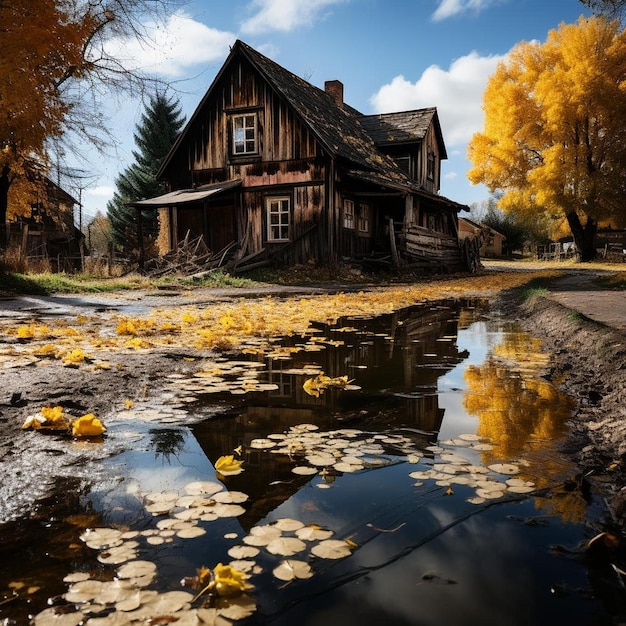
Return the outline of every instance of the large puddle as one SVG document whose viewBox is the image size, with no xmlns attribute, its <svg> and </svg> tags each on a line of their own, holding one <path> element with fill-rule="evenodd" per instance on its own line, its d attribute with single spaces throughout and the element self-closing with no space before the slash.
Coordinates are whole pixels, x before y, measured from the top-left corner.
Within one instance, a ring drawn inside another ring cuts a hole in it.
<svg viewBox="0 0 626 626">
<path fill-rule="evenodd" d="M 0 617 L 24 625 L 33 614 L 37 624 L 293 624 L 304 625 L 427 624 L 484 625 L 603 623 L 615 608 L 601 569 L 590 569 L 582 549 L 597 532 L 592 524 L 594 501 L 575 477 L 576 470 L 559 451 L 573 403 L 542 378 L 549 361 L 534 339 L 487 311 L 484 301 L 440 303 L 370 320 L 342 320 L 333 327 L 320 326 L 310 336 L 288 338 L 266 351 L 248 349 L 236 359 L 213 359 L 195 378 L 168 377 L 161 398 L 131 408 L 109 427 L 109 436 L 132 441 L 131 450 L 108 461 L 91 489 L 82 493 L 69 481 L 32 517 L 0 528 L 0 591 L 5 590 Z M 245 593 L 221 597 L 202 574 L 218 564 L 231 564 L 248 579 L 225 576 L 225 585 L 251 586 Z M 49 609 L 45 603 L 50 596 L 58 596 Z"/>
</svg>

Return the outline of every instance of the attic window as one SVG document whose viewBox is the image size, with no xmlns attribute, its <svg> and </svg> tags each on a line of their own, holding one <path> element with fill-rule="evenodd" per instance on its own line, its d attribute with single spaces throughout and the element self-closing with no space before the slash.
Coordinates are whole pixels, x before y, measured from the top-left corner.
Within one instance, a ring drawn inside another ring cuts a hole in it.
<svg viewBox="0 0 626 626">
<path fill-rule="evenodd" d="M 396 156 L 395 159 L 401 169 L 405 172 L 410 175 L 411 171 L 410 170 L 410 163 L 411 163 L 409 155 L 403 155 L 401 156 Z"/>
<path fill-rule="evenodd" d="M 255 114 L 248 114 L 244 115 L 237 115 L 232 118 L 232 147 L 234 155 L 240 155 L 255 154 L 257 151 L 257 118 Z"/>
<path fill-rule="evenodd" d="M 435 176 L 435 156 L 433 152 L 429 152 L 427 158 L 427 178 L 430 180 L 434 180 Z"/>
</svg>

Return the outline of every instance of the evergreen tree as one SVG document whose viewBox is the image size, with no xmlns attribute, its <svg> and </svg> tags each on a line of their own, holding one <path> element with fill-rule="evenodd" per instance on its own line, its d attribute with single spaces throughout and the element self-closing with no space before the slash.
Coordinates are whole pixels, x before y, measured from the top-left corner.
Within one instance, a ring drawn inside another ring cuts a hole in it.
<svg viewBox="0 0 626 626">
<path fill-rule="evenodd" d="M 156 174 L 179 133 L 185 121 L 182 115 L 179 101 L 158 92 L 148 103 L 134 134 L 136 148 L 133 152 L 134 162 L 115 178 L 116 190 L 112 199 L 107 204 L 107 211 L 111 224 L 113 239 L 116 245 L 127 253 L 138 248 L 138 240 L 135 208 L 126 206 L 126 203 L 160 195 L 166 191 L 164 184 L 156 180 Z M 145 238 L 155 239 L 158 233 L 158 222 L 156 210 L 142 211 L 143 234 Z"/>
</svg>

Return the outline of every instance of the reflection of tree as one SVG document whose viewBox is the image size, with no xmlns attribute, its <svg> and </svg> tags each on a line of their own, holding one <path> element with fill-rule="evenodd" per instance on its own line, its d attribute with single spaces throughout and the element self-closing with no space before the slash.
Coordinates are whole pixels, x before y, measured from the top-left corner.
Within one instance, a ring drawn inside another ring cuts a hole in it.
<svg viewBox="0 0 626 626">
<path fill-rule="evenodd" d="M 550 498 L 536 497 L 535 505 L 549 515 L 558 515 L 565 521 L 579 522 L 585 515 L 587 504 L 579 483 L 568 477 L 573 469 L 558 455 L 553 454 L 553 442 L 563 436 L 575 402 L 538 375 L 549 357 L 540 352 L 540 343 L 526 334 L 510 332 L 481 366 L 469 366 L 465 373 L 467 389 L 464 399 L 465 408 L 479 419 L 478 434 L 489 439 L 494 446 L 493 450 L 485 454 L 487 464 L 496 458 L 507 459 L 520 456 L 523 450 L 527 461 L 525 471 L 538 488 L 550 487 Z M 528 451 L 528 441 L 532 441 L 532 450 Z"/>
<path fill-rule="evenodd" d="M 581 523 L 587 516 L 587 509 L 589 504 L 582 491 L 579 485 L 573 481 L 567 481 L 565 484 L 551 490 L 549 499 L 540 497 L 535 499 L 535 506 L 550 515 L 558 515 L 564 522 Z"/>
<path fill-rule="evenodd" d="M 549 356 L 541 350 L 542 343 L 539 339 L 531 337 L 528 333 L 517 331 L 514 329 L 508 329 L 503 340 L 493 349 L 493 354 L 535 371 L 546 366 L 549 361 Z"/>
<path fill-rule="evenodd" d="M 465 374 L 468 389 L 464 398 L 464 405 L 470 413 L 477 415 L 479 421 L 478 434 L 489 438 L 496 447 L 493 452 L 495 456 L 506 458 L 518 455 L 531 437 L 538 444 L 543 441 L 549 443 L 563 434 L 566 420 L 570 417 L 573 401 L 549 383 L 533 374 L 530 365 L 543 363 L 544 355 L 538 352 L 539 345 L 525 334 L 509 333 L 506 340 L 494 348 L 494 354 L 507 357 L 511 362 L 505 363 L 497 359 L 493 355 L 489 356 L 483 365 L 468 367 Z M 525 364 L 521 370 L 516 364 Z"/>
<path fill-rule="evenodd" d="M 165 462 L 170 463 L 170 456 L 177 457 L 179 453 L 183 450 L 185 443 L 185 436 L 181 430 L 173 429 L 152 429 L 149 431 L 150 439 L 149 448 L 154 449 L 156 459 L 162 455 Z"/>
</svg>

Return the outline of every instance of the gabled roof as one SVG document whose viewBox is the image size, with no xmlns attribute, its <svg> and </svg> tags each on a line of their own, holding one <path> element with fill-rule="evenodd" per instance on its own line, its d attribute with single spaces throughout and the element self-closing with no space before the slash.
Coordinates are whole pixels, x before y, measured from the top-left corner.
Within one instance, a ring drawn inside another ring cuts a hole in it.
<svg viewBox="0 0 626 626">
<path fill-rule="evenodd" d="M 58 201 L 62 201 L 69 205 L 78 205 L 81 203 L 72 196 L 65 190 L 48 177 L 44 175 L 43 178 L 45 182 L 47 189 L 48 196 L 57 200 Z"/>
<path fill-rule="evenodd" d="M 447 158 L 436 109 L 432 108 L 397 113 L 374 115 L 365 115 L 345 104 L 338 104 L 332 96 L 286 69 L 238 39 L 233 45 L 228 57 L 185 127 L 177 139 L 157 174 L 160 178 L 187 135 L 195 125 L 214 89 L 229 66 L 238 56 L 242 56 L 249 61 L 275 92 L 288 103 L 316 137 L 322 147 L 328 154 L 346 162 L 348 169 L 359 172 L 359 178 L 391 187 L 395 190 L 419 194 L 430 199 L 434 202 L 459 209 L 468 210 L 465 205 L 460 205 L 442 196 L 427 193 L 399 167 L 396 160 L 380 151 L 377 144 L 398 143 L 423 139 L 431 122 L 435 124 L 441 158 Z"/>
<path fill-rule="evenodd" d="M 459 216 L 459 220 L 466 223 L 474 228 L 478 230 L 486 230 L 492 233 L 492 234 L 500 236 L 506 238 L 503 234 L 489 226 L 481 222 L 472 219 L 468 217 L 463 217 Z"/>
<path fill-rule="evenodd" d="M 408 143 L 413 143 L 424 139 L 431 124 L 433 124 L 439 145 L 441 159 L 446 159 L 447 155 L 436 108 L 432 107 L 421 109 L 401 112 L 360 116 L 359 121 L 378 146 Z"/>
<path fill-rule="evenodd" d="M 360 124 L 358 120 L 362 115 L 352 107 L 338 105 L 332 97 L 323 90 L 309 83 L 260 53 L 238 39 L 231 49 L 229 56 L 162 164 L 156 177 L 161 177 L 187 134 L 194 126 L 194 122 L 201 113 L 215 86 L 233 59 L 242 54 L 257 70 L 274 90 L 289 104 L 316 136 L 321 145 L 330 155 L 348 160 L 362 168 L 376 171 L 391 182 L 413 190 L 417 185 L 408 177 L 392 158 L 381 153 L 377 148 L 372 138 Z"/>
</svg>

